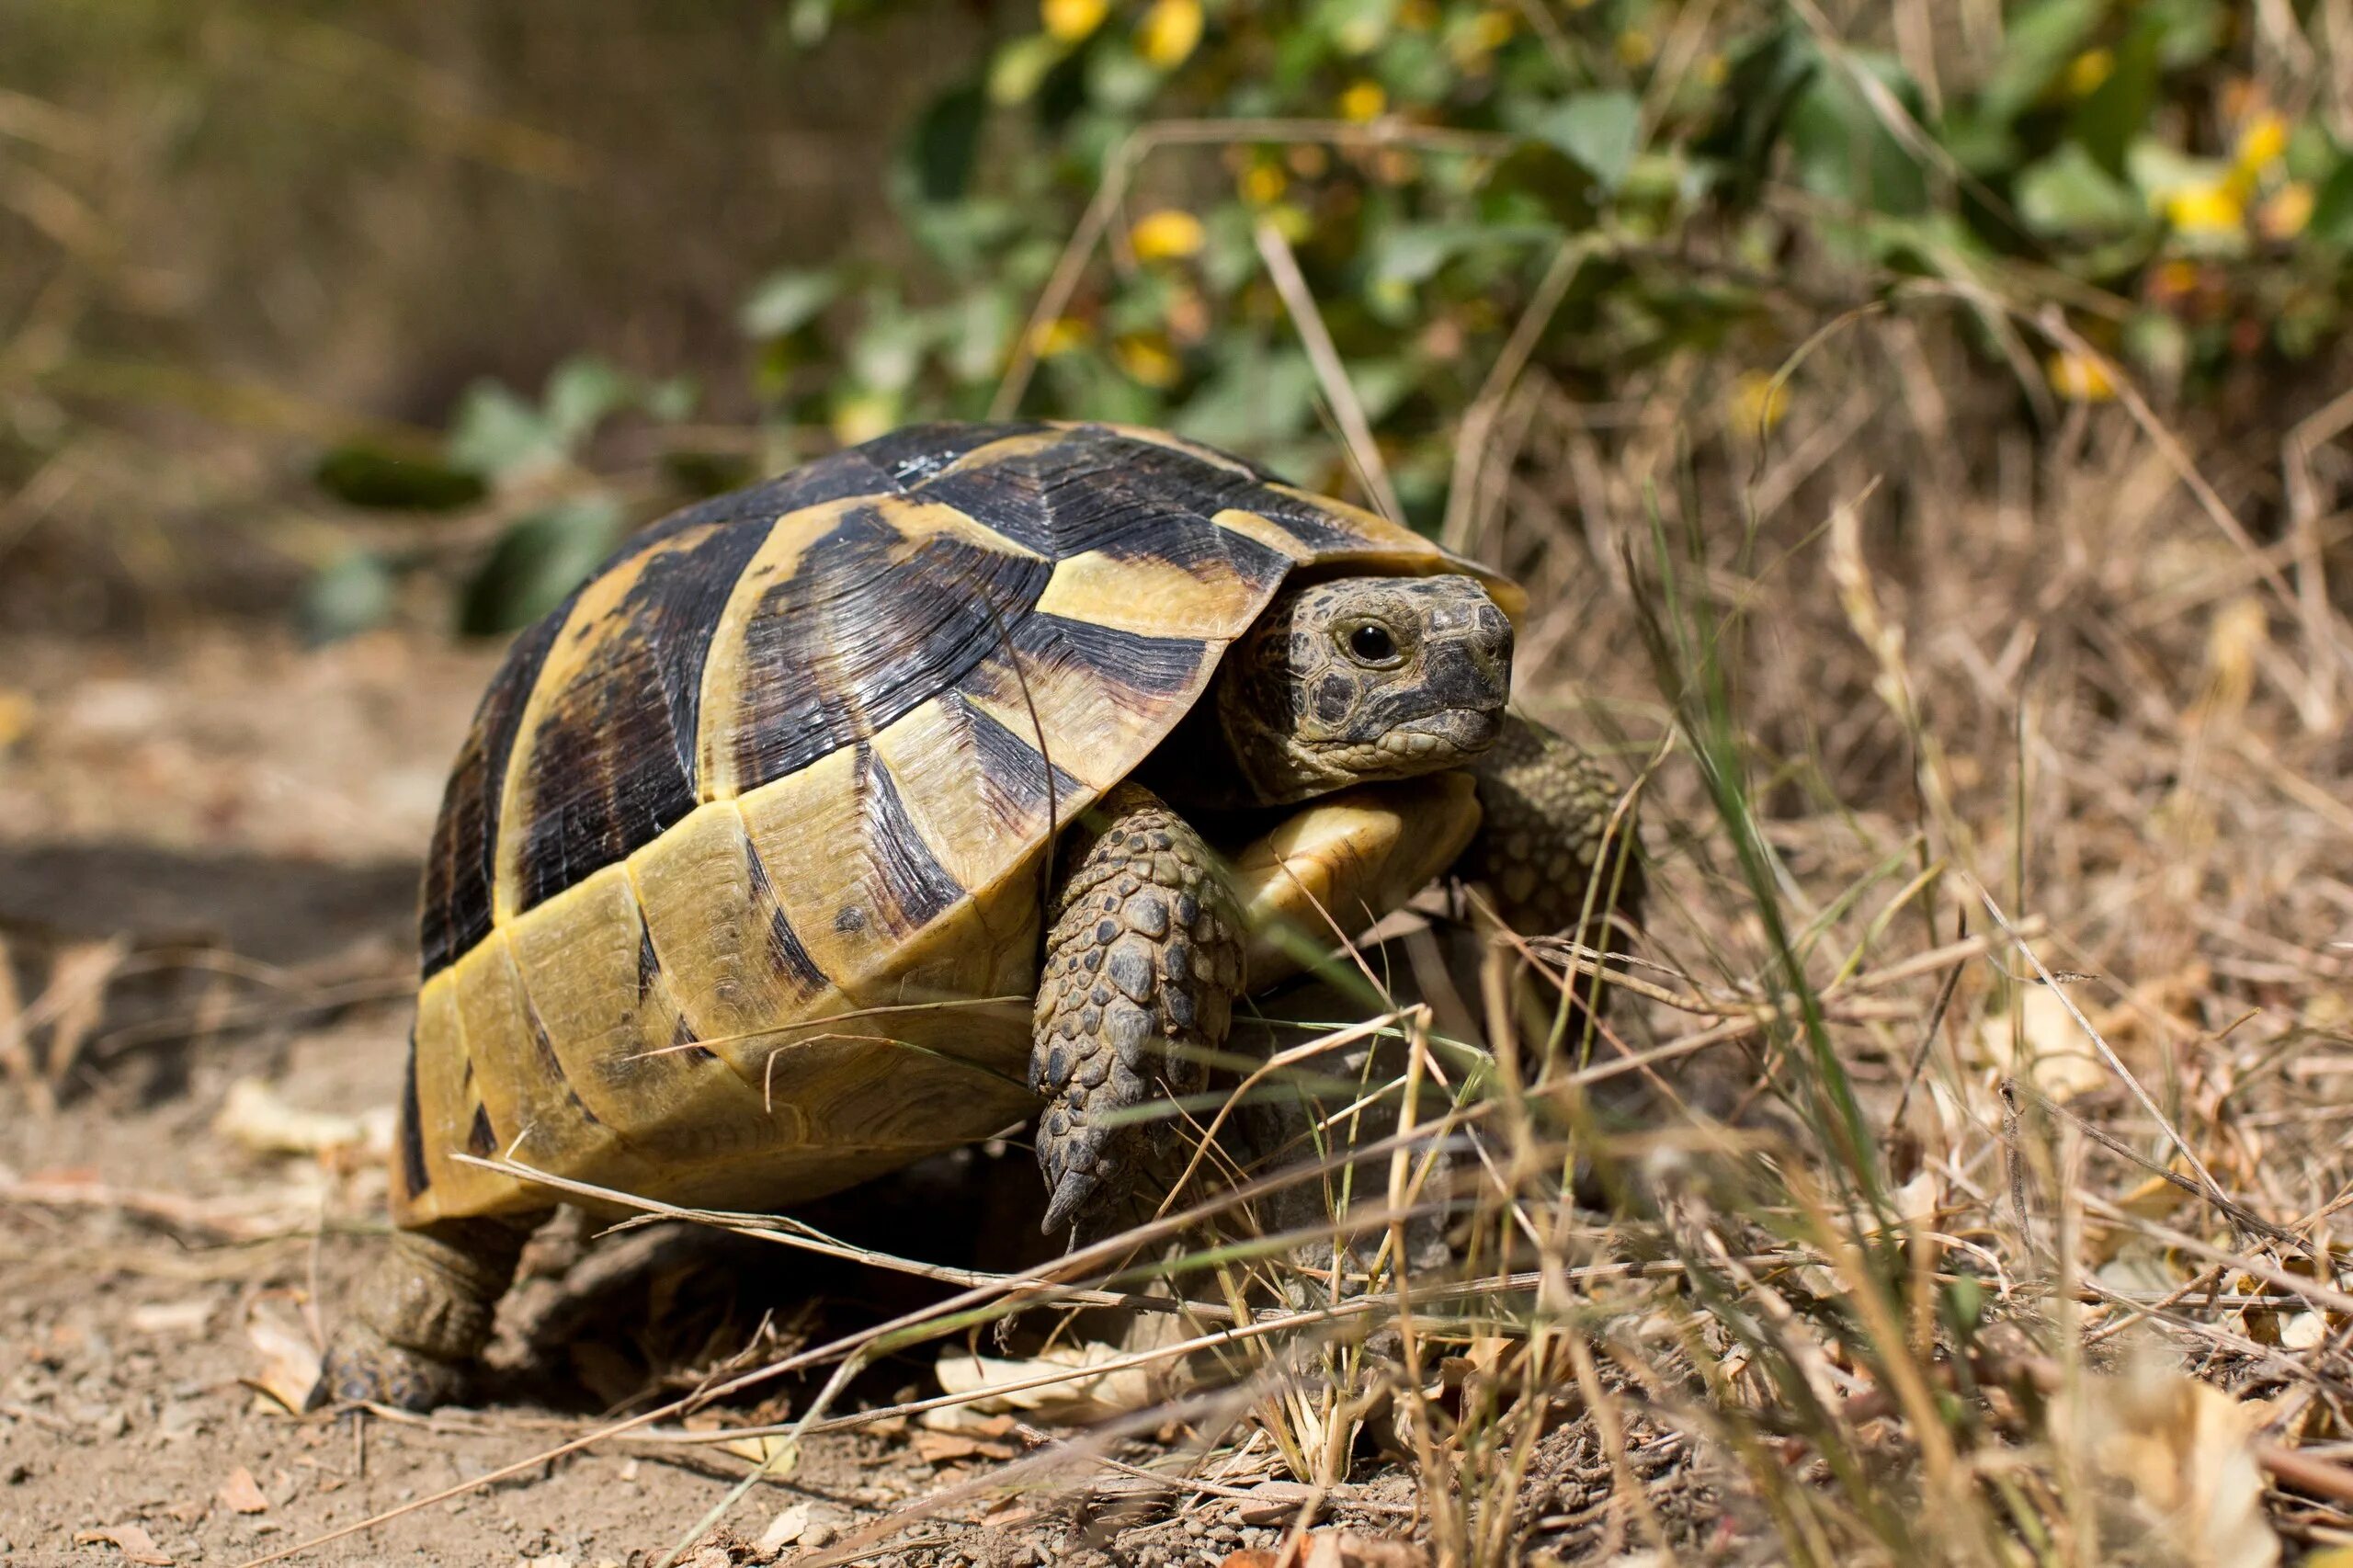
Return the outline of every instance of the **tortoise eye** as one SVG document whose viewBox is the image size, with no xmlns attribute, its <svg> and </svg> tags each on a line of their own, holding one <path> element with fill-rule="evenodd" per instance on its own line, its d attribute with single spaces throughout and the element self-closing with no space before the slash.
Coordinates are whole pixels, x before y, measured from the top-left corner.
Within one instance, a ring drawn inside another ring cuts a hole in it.
<svg viewBox="0 0 2353 1568">
<path fill-rule="evenodd" d="M 1395 641 L 1389 629 L 1376 621 L 1362 621 L 1346 629 L 1342 634 L 1343 644 L 1353 658 L 1366 665 L 1383 666 L 1397 663 L 1399 653 Z"/>
</svg>

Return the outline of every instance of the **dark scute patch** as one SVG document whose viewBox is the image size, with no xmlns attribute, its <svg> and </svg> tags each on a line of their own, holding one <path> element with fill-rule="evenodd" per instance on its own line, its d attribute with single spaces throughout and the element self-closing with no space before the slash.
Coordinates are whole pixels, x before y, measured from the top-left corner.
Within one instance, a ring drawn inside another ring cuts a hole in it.
<svg viewBox="0 0 2353 1568">
<path fill-rule="evenodd" d="M 484 1106 L 477 1105 L 466 1138 L 467 1151 L 477 1157 L 487 1158 L 494 1154 L 497 1148 L 497 1139 Z"/>
<path fill-rule="evenodd" d="M 1230 505 L 1262 517 L 1317 552 L 1351 551 L 1361 548 L 1364 541 L 1350 525 L 1309 499 L 1286 494 L 1265 486 L 1249 486 Z"/>
<path fill-rule="evenodd" d="M 636 988 L 637 1000 L 642 1005 L 645 1002 L 659 979 L 661 968 L 658 957 L 653 944 L 650 928 L 641 920 L 640 940 L 637 963 Z"/>
<path fill-rule="evenodd" d="M 958 694 L 947 699 L 964 731 L 980 768 L 983 790 L 993 814 L 1009 829 L 1025 826 L 1046 815 L 1066 820 L 1086 787 L 1058 766 L 1051 767 L 1030 739 L 1015 733 Z"/>
<path fill-rule="evenodd" d="M 922 928 L 962 897 L 966 891 L 934 856 L 906 810 L 891 772 L 870 745 L 858 746 L 854 783 L 859 804 L 863 846 L 872 873 L 865 880 L 876 907 L 870 913 L 885 931 L 900 937 Z"/>
<path fill-rule="evenodd" d="M 544 1020 L 526 992 L 524 1005 L 532 1037 L 536 1065 L 551 1081 L 562 1086 L 569 1102 L 589 1125 L 602 1126 L 601 1120 L 581 1099 L 569 1079 L 555 1051 Z"/>
<path fill-rule="evenodd" d="M 1051 446 L 939 478 L 919 488 L 922 500 L 945 502 L 1032 550 L 1059 559 L 1096 550 L 1123 560 L 1145 557 L 1183 561 L 1231 558 L 1244 574 L 1270 580 L 1290 564 L 1276 552 L 1216 528 L 1209 518 L 1258 489 L 1256 482 L 1186 453 L 1083 426 Z"/>
<path fill-rule="evenodd" d="M 1013 643 L 1025 664 L 1054 670 L 1077 669 L 1138 704 L 1165 702 L 1186 691 L 1198 677 L 1207 645 L 1190 639 L 1158 638 L 1045 613 L 1034 613 L 1014 629 Z"/>
<path fill-rule="evenodd" d="M 793 987 L 797 997 L 802 999 L 824 989 L 829 981 L 799 940 L 785 915 L 757 850 L 746 844 L 748 878 L 755 905 L 767 911 L 767 955 L 771 970 Z"/>
<path fill-rule="evenodd" d="M 853 450 L 893 480 L 898 489 L 914 488 L 975 449 L 1000 440 L 1040 433 L 1048 427 L 1036 422 L 988 424 L 936 423 L 908 426 L 863 444 Z"/>
<path fill-rule="evenodd" d="M 493 889 L 501 794 L 525 703 L 573 601 L 568 601 L 517 637 L 483 699 L 449 779 L 430 846 L 421 897 L 420 944 L 423 974 L 426 979 L 454 962 L 491 931 L 493 921 Z"/>
<path fill-rule="evenodd" d="M 669 1046 L 671 1051 L 696 1062 L 716 1062 L 721 1060 L 717 1053 L 699 1042 L 699 1037 L 682 1012 L 677 1019 Z"/>
<path fill-rule="evenodd" d="M 835 528 L 806 550 L 798 570 L 765 591 L 745 629 L 736 761 L 738 787 L 748 791 L 870 735 L 946 687 L 996 646 L 1006 628 L 1018 623 L 1043 591 L 1051 569 L 1048 562 L 989 549 L 944 534 L 926 535 L 911 546 L 892 524 L 889 504 L 847 511 Z"/>
<path fill-rule="evenodd" d="M 430 1176 L 426 1158 L 420 1119 L 420 1103 L 417 1074 L 417 1041 L 413 1028 L 410 1039 L 398 1121 L 405 1191 L 413 1198 L 426 1191 L 430 1184 Z"/>
<path fill-rule="evenodd" d="M 654 555 L 611 613 L 590 659 L 561 691 L 547 694 L 534 732 L 521 796 L 533 813 L 521 854 L 515 907 L 525 911 L 650 842 L 698 805 L 698 722 L 701 681 L 712 636 L 739 576 L 767 537 L 765 527 L 722 527 Z"/>
</svg>

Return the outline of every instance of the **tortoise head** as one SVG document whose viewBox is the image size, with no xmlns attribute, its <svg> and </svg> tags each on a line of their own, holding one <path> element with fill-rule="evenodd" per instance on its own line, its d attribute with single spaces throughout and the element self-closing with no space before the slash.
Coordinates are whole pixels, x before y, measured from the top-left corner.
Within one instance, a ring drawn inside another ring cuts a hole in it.
<svg viewBox="0 0 2353 1568">
<path fill-rule="evenodd" d="M 1484 751 L 1497 737 L 1509 688 L 1513 631 L 1502 610 L 1476 581 L 1463 574 L 1424 577 L 1359 576 L 1329 579 L 1287 589 L 1236 643 L 1222 665 L 1215 696 L 1219 723 L 1254 797 L 1265 804 L 1283 804 L 1358 783 L 1416 776 L 1462 765 Z"/>
</svg>

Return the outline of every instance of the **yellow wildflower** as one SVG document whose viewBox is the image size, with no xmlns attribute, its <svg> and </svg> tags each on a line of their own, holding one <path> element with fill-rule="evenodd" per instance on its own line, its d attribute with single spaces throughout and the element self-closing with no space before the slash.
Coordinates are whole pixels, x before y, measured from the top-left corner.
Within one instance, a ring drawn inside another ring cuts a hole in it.
<svg viewBox="0 0 2353 1568">
<path fill-rule="evenodd" d="M 1084 347 L 1092 338 L 1091 329 L 1087 323 L 1076 318 L 1064 316 L 1042 323 L 1033 331 L 1030 340 L 1031 352 L 1040 359 L 1054 358 Z"/>
<path fill-rule="evenodd" d="M 2151 273 L 2148 292 L 2153 301 L 2164 302 L 2186 299 L 2199 290 L 2203 279 L 2203 267 L 2198 263 L 2179 257 L 2159 263 Z"/>
<path fill-rule="evenodd" d="M 2227 180 L 2186 185 L 2172 191 L 2165 199 L 2165 218 L 2175 230 L 2187 235 L 2208 236 L 2235 234 L 2245 231 L 2244 200 Z"/>
<path fill-rule="evenodd" d="M 835 403 L 830 423 L 835 440 L 845 446 L 856 445 L 888 433 L 898 422 L 897 400 L 890 394 L 873 392 L 859 392 L 847 394 Z"/>
<path fill-rule="evenodd" d="M 1702 85 L 1711 88 L 1721 87 L 1729 77 L 1728 61 L 1722 53 L 1711 51 L 1698 62 L 1695 73 Z"/>
<path fill-rule="evenodd" d="M 1270 206 L 1264 214 L 1266 222 L 1285 240 L 1294 245 L 1302 243 L 1313 233 L 1313 222 L 1305 211 L 1294 204 L 1284 202 Z"/>
<path fill-rule="evenodd" d="M 2113 71 L 2115 63 L 2113 52 L 2106 48 L 2093 48 L 2077 54 L 2070 63 L 2066 74 L 2066 83 L 2069 92 L 2078 97 L 2088 97 L 2106 82 Z"/>
<path fill-rule="evenodd" d="M 31 730 L 34 714 L 34 705 L 31 698 L 24 692 L 0 687 L 0 752 L 4 752 Z"/>
<path fill-rule="evenodd" d="M 1745 437 L 1752 437 L 1776 429 L 1787 412 L 1789 398 L 1787 384 L 1768 372 L 1753 369 L 1741 373 L 1733 381 L 1725 399 L 1726 418 L 1733 430 Z"/>
<path fill-rule="evenodd" d="M 1640 69 L 1649 64 L 1656 56 L 1657 41 L 1648 31 L 1639 28 L 1631 28 L 1618 34 L 1615 42 L 1615 51 L 1621 64 L 1630 69 Z"/>
<path fill-rule="evenodd" d="M 1483 62 L 1510 39 L 1517 24 L 1512 14 L 1498 8 L 1480 11 L 1448 41 L 1449 52 L 1457 67 L 1472 68 Z"/>
<path fill-rule="evenodd" d="M 1137 49 L 1149 62 L 1164 70 L 1172 69 L 1188 58 L 1199 42 L 1203 28 L 1203 13 L 1200 0 L 1154 0 L 1140 23 L 1137 35 Z"/>
<path fill-rule="evenodd" d="M 1335 32 L 1334 39 L 1343 53 L 1354 56 L 1369 54 L 1381 44 L 1388 32 L 1389 17 L 1379 10 L 1358 10 L 1342 21 Z"/>
<path fill-rule="evenodd" d="M 2236 168 L 2249 174 L 2258 172 L 2279 159 L 2285 152 L 2289 134 L 2287 124 L 2279 114 L 2267 110 L 2252 116 L 2239 133 L 2234 162 Z"/>
<path fill-rule="evenodd" d="M 2103 361 L 2094 357 L 2070 350 L 2052 353 L 2045 362 L 2046 378 L 2052 390 L 2064 399 L 2084 403 L 2102 403 L 2113 400 L 2117 391 Z"/>
<path fill-rule="evenodd" d="M 1040 0 L 1040 11 L 1042 27 L 1050 36 L 1065 42 L 1075 42 L 1091 35 L 1105 18 L 1108 0 Z"/>
<path fill-rule="evenodd" d="M 1132 381 L 1155 389 L 1165 389 L 1177 383 L 1183 365 L 1165 339 L 1156 333 L 1141 333 L 1122 336 L 1114 344 L 1113 355 L 1121 369 Z"/>
<path fill-rule="evenodd" d="M 1288 186 L 1282 169 L 1269 163 L 1256 163 L 1243 174 L 1240 183 L 1242 195 L 1251 205 L 1265 206 L 1280 199 Z"/>
<path fill-rule="evenodd" d="M 2315 206 L 2315 195 L 2312 186 L 2304 181 L 2289 181 L 2270 196 L 2258 210 L 2256 219 L 2256 229 L 2267 240 L 2282 241 L 2292 238 L 2302 232 L 2309 222 Z"/>
<path fill-rule="evenodd" d="M 1360 79 L 1349 86 L 1340 95 L 1337 107 L 1342 117 L 1351 121 L 1365 122 L 1377 119 L 1385 110 L 1387 102 L 1384 91 L 1378 84 L 1367 79 Z"/>
<path fill-rule="evenodd" d="M 1131 248 L 1138 260 L 1152 261 L 1192 256 L 1201 249 L 1205 237 L 1203 226 L 1195 214 L 1176 209 L 1162 209 L 1146 214 L 1136 222 L 1128 234 Z"/>
</svg>

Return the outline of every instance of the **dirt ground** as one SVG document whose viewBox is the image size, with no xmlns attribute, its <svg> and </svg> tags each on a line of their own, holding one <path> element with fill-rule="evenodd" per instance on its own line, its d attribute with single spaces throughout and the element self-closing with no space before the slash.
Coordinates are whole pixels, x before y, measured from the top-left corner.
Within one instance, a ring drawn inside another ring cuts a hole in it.
<svg viewBox="0 0 2353 1568">
<path fill-rule="evenodd" d="M 543 1238 L 507 1312 L 483 1408 L 414 1424 L 293 1415 L 261 1389 L 292 1376 L 367 1260 L 384 1191 L 379 1158 L 407 1028 L 415 855 L 437 807 L 441 773 L 494 657 L 381 634 L 322 651 L 212 631 L 182 647 L 94 656 L 86 645 L 17 644 L 0 653 L 0 936 L 8 943 L 0 1131 L 0 1562 L 244 1563 L 530 1457 L 646 1395 L 648 1380 L 683 1389 L 722 1357 L 850 1327 L 915 1301 L 894 1278 L 699 1232 L 642 1234 L 594 1252 Z M 622 1441 L 549 1463 L 301 1554 L 313 1563 L 650 1564 L 691 1535 L 750 1467 L 723 1450 Z M 915 1565 L 1101 1561 L 1115 1532 L 1124 1562 L 1214 1562 L 1277 1542 L 1283 1505 L 1203 1494 L 1103 1520 L 1107 1494 L 1014 1496 L 976 1487 L 972 1496 L 856 1559 Z M 1021 1451 L 1021 1433 L 941 1434 L 899 1420 L 813 1441 L 790 1477 L 761 1483 L 729 1511 L 705 1564 L 804 1555 Z M 948 1262 L 1034 1228 L 1035 1174 L 1021 1153 L 970 1155 L 833 1216 L 901 1250 Z M 1395 1475 L 1358 1491 L 1336 1522 L 1371 1536 L 1409 1522 L 1410 1486 Z M 928 1353 L 876 1369 L 851 1390 L 851 1409 L 936 1393 Z M 766 1405 L 733 1408 L 723 1420 L 776 1419 L 809 1390 L 786 1383 Z M 1568 1517 L 1582 1501 L 1565 1449 L 1563 1489 L 1540 1500 Z"/>
</svg>

